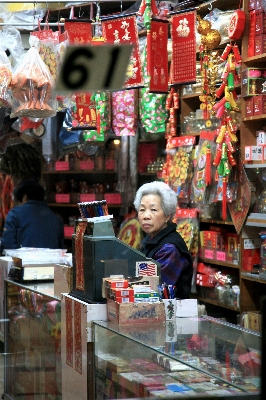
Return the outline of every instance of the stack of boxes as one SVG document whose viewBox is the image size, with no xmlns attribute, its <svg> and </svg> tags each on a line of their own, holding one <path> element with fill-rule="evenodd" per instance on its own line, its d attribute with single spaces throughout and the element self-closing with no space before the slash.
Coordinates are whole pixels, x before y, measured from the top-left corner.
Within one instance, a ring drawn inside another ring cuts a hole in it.
<svg viewBox="0 0 266 400">
<path fill-rule="evenodd" d="M 200 233 L 200 241 L 201 247 L 200 252 L 201 252 L 200 256 L 203 258 L 213 260 L 233 263 L 234 264 L 238 264 L 239 250 L 239 236 L 235 233 L 227 232 L 220 227 L 210 227 L 210 230 L 202 231 Z"/>
<path fill-rule="evenodd" d="M 265 86 L 266 82 L 266 69 L 262 68 L 247 68 L 242 71 L 241 88 L 241 94 L 245 101 L 245 117 L 251 117 L 258 116 L 262 115 L 266 113 L 266 90 Z"/>
<path fill-rule="evenodd" d="M 248 57 L 251 57 L 265 53 L 266 53 L 266 18 L 265 13 L 263 9 L 261 0 L 249 0 L 249 21 L 250 21 L 249 25 L 248 48 Z"/>
<path fill-rule="evenodd" d="M 245 161 L 266 161 L 266 131 L 263 129 L 256 131 L 256 145 L 252 146 L 245 146 Z"/>
<path fill-rule="evenodd" d="M 129 285 L 129 280 L 122 277 L 118 278 L 104 278 L 105 286 L 105 297 L 114 301 L 118 303 L 144 303 L 142 302 L 155 303 L 160 301 L 158 290 L 152 290 L 151 284 L 133 284 Z"/>
</svg>

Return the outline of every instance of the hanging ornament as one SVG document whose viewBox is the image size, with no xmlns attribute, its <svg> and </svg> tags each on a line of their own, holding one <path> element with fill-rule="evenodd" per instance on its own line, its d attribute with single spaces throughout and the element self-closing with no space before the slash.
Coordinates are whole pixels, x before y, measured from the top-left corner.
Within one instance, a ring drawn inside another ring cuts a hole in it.
<svg viewBox="0 0 266 400">
<path fill-rule="evenodd" d="M 177 90 L 175 86 L 172 86 L 170 90 L 166 99 L 166 104 L 165 108 L 169 111 L 169 118 L 167 123 L 166 124 L 166 132 L 165 137 L 166 139 L 177 135 L 177 111 L 179 108 L 179 96 Z"/>
<path fill-rule="evenodd" d="M 221 36 L 219 31 L 211 28 L 211 24 L 210 21 L 203 20 L 199 15 L 197 15 L 198 25 L 198 29 L 197 27 L 198 32 L 201 36 L 201 43 L 207 48 L 205 49 L 211 50 L 217 48 L 221 41 Z"/>
<path fill-rule="evenodd" d="M 245 25 L 246 18 L 246 14 L 244 10 L 238 9 L 232 15 L 229 22 L 228 29 L 228 33 L 229 39 L 233 40 L 237 40 L 240 39 L 243 33 Z"/>
<path fill-rule="evenodd" d="M 219 60 L 218 56 L 218 52 L 213 50 L 218 46 L 221 40 L 221 36 L 219 31 L 211 28 L 211 22 L 203 19 L 197 14 L 198 25 L 197 30 L 201 36 L 200 55 L 200 60 L 202 79 L 202 86 L 203 88 L 201 96 L 199 96 L 199 100 L 201 101 L 200 108 L 203 112 L 204 119 L 209 119 L 212 108 L 215 103 L 215 99 L 216 83 L 218 75 L 218 64 Z"/>
<path fill-rule="evenodd" d="M 147 31 L 147 70 L 149 74 L 150 72 L 150 65 L 149 60 L 151 56 L 152 51 L 151 34 L 151 24 L 152 16 L 157 16 L 158 14 L 158 10 L 156 6 L 155 0 L 142 0 L 139 10 L 137 14 L 144 17 L 144 25 Z"/>
</svg>

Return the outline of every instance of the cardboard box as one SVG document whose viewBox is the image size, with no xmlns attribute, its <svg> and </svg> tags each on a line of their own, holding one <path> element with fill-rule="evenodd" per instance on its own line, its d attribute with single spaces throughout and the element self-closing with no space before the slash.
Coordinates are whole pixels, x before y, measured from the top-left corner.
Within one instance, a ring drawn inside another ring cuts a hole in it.
<svg viewBox="0 0 266 400">
<path fill-rule="evenodd" d="M 248 117 L 253 116 L 254 111 L 253 106 L 253 97 L 249 97 L 251 98 L 246 98 L 245 101 L 245 117 Z"/>
<path fill-rule="evenodd" d="M 261 332 L 262 325 L 262 317 L 259 311 L 248 311 L 244 317 L 243 319 L 244 323 L 244 328 L 250 329 L 259 332 Z"/>
<path fill-rule="evenodd" d="M 257 95 L 262 93 L 263 86 L 261 85 L 264 83 L 265 79 L 263 76 L 264 68 L 256 68 L 252 67 L 254 68 L 247 68 L 242 71 L 241 78 L 241 93 L 242 97 L 248 96 L 252 96 Z"/>
<path fill-rule="evenodd" d="M 198 310 L 197 299 L 186 299 L 182 300 L 177 300 L 176 309 L 176 317 L 191 317 L 198 316 Z"/>
<path fill-rule="evenodd" d="M 254 43 L 254 55 L 260 55 L 266 52 L 266 35 L 264 32 L 263 34 L 257 35 L 255 36 Z"/>
<path fill-rule="evenodd" d="M 254 116 L 259 115 L 266 114 L 266 95 L 260 94 L 261 95 L 254 96 L 253 101 L 253 114 Z"/>
<path fill-rule="evenodd" d="M 254 41 L 255 37 L 255 11 L 254 9 L 249 12 L 249 24 L 248 43 L 248 57 L 253 57 L 255 52 L 254 44 L 255 40 Z"/>
<path fill-rule="evenodd" d="M 245 146 L 245 161 L 251 161 L 251 146 Z"/>
<path fill-rule="evenodd" d="M 54 295 L 60 297 L 62 293 L 68 293 L 72 291 L 73 279 L 73 267 L 68 265 L 62 264 L 55 264 L 54 269 Z"/>
<path fill-rule="evenodd" d="M 165 307 L 163 303 L 132 303 L 120 304 L 110 299 L 107 299 L 107 316 L 109 321 L 116 323 L 120 325 L 129 325 L 146 324 L 165 323 Z"/>
<path fill-rule="evenodd" d="M 253 271 L 253 265 L 255 264 L 259 264 L 260 262 L 260 239 L 258 238 L 253 239 L 251 238 L 245 238 L 247 239 L 242 239 L 242 270 L 249 272 Z"/>
<path fill-rule="evenodd" d="M 251 146 L 251 160 L 254 161 L 262 161 L 263 159 L 263 146 Z"/>
</svg>

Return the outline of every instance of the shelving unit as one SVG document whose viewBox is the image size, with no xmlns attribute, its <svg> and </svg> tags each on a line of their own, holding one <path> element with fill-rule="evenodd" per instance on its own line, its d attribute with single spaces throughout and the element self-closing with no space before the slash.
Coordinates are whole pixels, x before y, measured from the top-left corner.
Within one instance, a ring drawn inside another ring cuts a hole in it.
<svg viewBox="0 0 266 400">
<path fill-rule="evenodd" d="M 199 292 L 196 297 L 201 302 L 212 307 L 211 312 L 216 313 L 224 312 L 226 315 L 226 310 L 231 311 L 236 318 L 237 314 L 260 309 L 260 298 L 265 292 L 266 279 L 264 280 L 257 275 L 249 273 L 243 269 L 242 261 L 243 245 L 244 238 L 248 237 L 247 229 L 249 228 L 249 232 L 253 232 L 253 238 L 259 232 L 259 228 L 266 228 L 266 215 L 251 215 L 247 219 L 244 227 L 240 235 L 240 248 L 239 263 L 235 264 L 211 259 L 199 256 L 199 261 L 203 262 L 211 266 L 225 268 L 231 271 L 238 279 L 240 291 L 239 307 L 232 307 L 219 303 L 219 301 L 201 296 Z M 244 99 L 242 97 L 241 104 L 241 120 L 238 135 L 241 148 L 241 160 L 245 159 L 244 155 L 245 146 L 256 145 L 256 139 L 255 132 L 265 126 L 265 114 L 257 116 L 245 117 Z M 242 58 L 242 70 L 249 67 L 261 67 L 265 68 L 266 54 L 247 58 L 249 24 L 249 0 L 243 0 L 243 8 L 246 14 L 246 20 L 245 29 L 241 40 L 236 43 L 241 50 Z M 182 94 L 181 88 L 181 113 L 180 118 L 182 124 L 184 121 L 184 117 L 197 110 L 200 104 L 199 97 L 201 93 L 194 93 Z M 204 218 L 200 218 L 200 230 L 208 229 L 209 225 L 221 226 L 234 232 L 234 225 L 232 221 L 210 220 Z M 213 8 L 217 8 L 223 10 L 231 10 L 239 8 L 239 2 L 222 1 L 217 0 L 212 3 Z M 253 162 L 245 162 L 244 166 L 250 173 L 257 168 L 266 168 L 266 162 L 255 161 Z M 203 19 L 209 12 L 209 5 L 207 4 L 197 8 L 197 12 Z M 242 85 L 240 83 L 236 88 L 238 94 L 241 94 Z M 187 134 L 198 136 L 197 132 L 190 132 Z M 220 47 L 225 47 L 225 43 Z"/>
</svg>

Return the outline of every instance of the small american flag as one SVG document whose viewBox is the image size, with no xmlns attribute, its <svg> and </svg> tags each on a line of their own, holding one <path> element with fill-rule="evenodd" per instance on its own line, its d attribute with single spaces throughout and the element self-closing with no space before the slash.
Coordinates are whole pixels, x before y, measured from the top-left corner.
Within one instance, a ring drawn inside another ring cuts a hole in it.
<svg viewBox="0 0 266 400">
<path fill-rule="evenodd" d="M 136 276 L 157 276 L 157 266 L 155 263 L 149 262 L 137 262 L 136 274 Z"/>
</svg>

